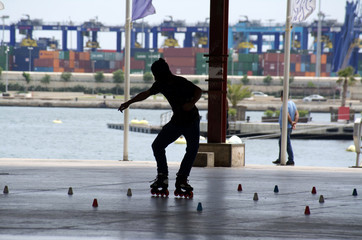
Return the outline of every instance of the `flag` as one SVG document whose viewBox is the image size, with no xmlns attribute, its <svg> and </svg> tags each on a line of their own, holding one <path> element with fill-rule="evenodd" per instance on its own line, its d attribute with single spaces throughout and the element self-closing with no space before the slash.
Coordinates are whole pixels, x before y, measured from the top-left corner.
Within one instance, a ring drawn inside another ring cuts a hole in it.
<svg viewBox="0 0 362 240">
<path fill-rule="evenodd" d="M 316 0 L 292 0 L 292 13 L 291 20 L 293 23 L 306 21 L 305 20 L 309 17 L 308 16 L 312 14 L 316 7 Z"/>
<path fill-rule="evenodd" d="M 133 0 L 132 7 L 132 21 L 134 21 L 138 19 L 143 18 L 156 12 L 154 7 L 152 4 L 152 0 Z"/>
</svg>

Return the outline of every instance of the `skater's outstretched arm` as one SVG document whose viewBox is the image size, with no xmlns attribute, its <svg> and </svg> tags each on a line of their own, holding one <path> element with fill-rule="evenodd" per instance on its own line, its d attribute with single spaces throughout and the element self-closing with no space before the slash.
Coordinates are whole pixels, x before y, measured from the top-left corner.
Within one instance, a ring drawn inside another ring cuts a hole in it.
<svg viewBox="0 0 362 240">
<path fill-rule="evenodd" d="M 122 111 L 127 108 L 133 103 L 145 100 L 146 99 L 151 95 L 150 92 L 150 90 L 145 90 L 147 91 L 144 91 L 138 94 L 133 98 L 126 102 L 122 103 L 118 109 L 118 111 L 124 112 Z"/>
</svg>

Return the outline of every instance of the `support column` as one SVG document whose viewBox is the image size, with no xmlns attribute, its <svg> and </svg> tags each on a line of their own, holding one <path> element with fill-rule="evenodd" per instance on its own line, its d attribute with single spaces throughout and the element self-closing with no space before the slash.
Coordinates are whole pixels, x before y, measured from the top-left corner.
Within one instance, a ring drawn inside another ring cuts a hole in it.
<svg viewBox="0 0 362 240">
<path fill-rule="evenodd" d="M 227 64 L 228 42 L 228 16 L 229 0 L 210 0 L 210 36 L 209 59 L 208 108 L 208 143 L 224 143 L 226 138 L 226 108 L 227 100 L 226 102 L 227 84 Z"/>
<path fill-rule="evenodd" d="M 82 52 L 84 51 L 83 42 L 84 41 L 83 38 L 84 40 L 83 32 L 81 31 L 77 31 L 77 50 L 78 52 Z"/>
<path fill-rule="evenodd" d="M 62 30 L 62 50 L 64 51 L 68 51 L 67 44 L 67 30 Z"/>
<path fill-rule="evenodd" d="M 116 45 L 117 52 L 121 52 L 122 40 L 122 32 L 117 32 L 116 35 L 117 33 L 116 37 L 116 41 L 117 47 Z"/>
</svg>

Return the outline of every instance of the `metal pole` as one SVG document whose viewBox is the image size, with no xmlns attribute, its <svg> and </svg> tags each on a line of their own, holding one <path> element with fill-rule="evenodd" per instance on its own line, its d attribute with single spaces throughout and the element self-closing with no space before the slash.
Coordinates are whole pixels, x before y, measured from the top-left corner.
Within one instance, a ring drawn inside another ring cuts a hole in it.
<svg viewBox="0 0 362 240">
<path fill-rule="evenodd" d="M 287 138 L 288 118 L 288 106 L 289 86 L 290 56 L 291 24 L 291 14 L 290 16 L 291 8 L 291 0 L 287 0 L 287 11 L 285 35 L 284 52 L 284 72 L 283 95 L 283 102 L 282 109 L 283 107 L 282 116 L 282 133 L 281 150 L 281 165 L 285 165 L 286 163 Z"/>
<path fill-rule="evenodd" d="M 131 6 L 130 0 L 126 0 L 126 11 L 125 32 L 125 73 L 124 94 L 124 100 L 127 101 L 129 100 L 130 90 L 130 43 L 131 27 L 130 4 Z M 128 161 L 128 144 L 129 122 L 129 110 L 128 108 L 124 110 L 124 142 L 123 161 Z"/>
<path fill-rule="evenodd" d="M 5 91 L 7 94 L 8 90 L 8 53 L 9 49 L 7 45 L 5 50 L 6 58 L 6 72 L 7 70 L 6 77 L 6 87 Z"/>
<path fill-rule="evenodd" d="M 316 65 L 316 76 L 318 79 L 318 95 L 319 93 L 319 80 L 321 73 L 321 39 L 322 21 L 322 16 L 323 14 L 321 12 L 321 0 L 319 0 L 318 20 L 317 38 L 317 48 Z"/>
</svg>

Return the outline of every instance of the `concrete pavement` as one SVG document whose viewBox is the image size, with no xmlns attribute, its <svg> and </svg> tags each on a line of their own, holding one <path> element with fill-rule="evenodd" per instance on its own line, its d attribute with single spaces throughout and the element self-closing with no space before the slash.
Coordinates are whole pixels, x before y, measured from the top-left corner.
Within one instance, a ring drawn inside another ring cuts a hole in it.
<svg viewBox="0 0 362 240">
<path fill-rule="evenodd" d="M 243 168 L 193 168 L 189 182 L 194 188 L 194 198 L 190 200 L 173 197 L 175 177 L 179 164 L 170 162 L 170 196 L 166 198 L 151 197 L 149 189 L 150 182 L 156 175 L 156 167 L 154 162 L 128 162 L 88 160 L 24 159 L 0 159 L 0 185 L 1 191 L 8 185 L 9 194 L 0 193 L 0 239 L 157 239 L 362 239 L 362 197 L 352 195 L 354 189 L 362 195 L 362 169 L 342 168 L 328 168 L 288 166 L 247 165 Z M 91 205 L 96 197 L 98 204 L 97 209 Z M 310 215 L 305 215 L 306 206 L 310 207 Z M 73 188 L 73 195 L 68 195 L 69 186 Z M 320 195 L 324 197 L 325 203 L 319 203 Z M 133 196 L 127 196 L 127 191 L 130 187 Z M 312 187 L 316 188 L 317 194 L 311 194 Z M 202 211 L 196 211 L 200 202 L 202 206 Z M 239 183 L 242 187 L 242 191 L 237 191 Z M 279 193 L 273 192 L 277 184 Z M 253 201 L 256 192 L 259 200 Z"/>
</svg>

